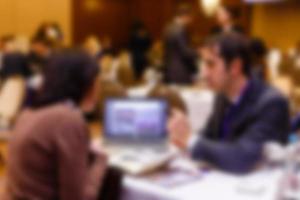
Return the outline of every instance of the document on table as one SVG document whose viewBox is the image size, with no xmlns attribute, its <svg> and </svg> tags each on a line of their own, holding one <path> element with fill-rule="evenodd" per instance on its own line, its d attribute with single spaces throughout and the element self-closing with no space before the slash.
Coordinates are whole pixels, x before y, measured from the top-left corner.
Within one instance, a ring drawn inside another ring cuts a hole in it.
<svg viewBox="0 0 300 200">
<path fill-rule="evenodd" d="M 176 187 L 182 185 L 190 183 L 200 180 L 203 174 L 202 173 L 199 169 L 199 172 L 197 173 L 192 173 L 184 171 L 176 170 L 168 170 L 170 171 L 155 174 L 148 177 L 147 176 L 147 180 L 153 182 L 151 183 L 156 184 L 163 187 L 168 188 Z"/>
</svg>

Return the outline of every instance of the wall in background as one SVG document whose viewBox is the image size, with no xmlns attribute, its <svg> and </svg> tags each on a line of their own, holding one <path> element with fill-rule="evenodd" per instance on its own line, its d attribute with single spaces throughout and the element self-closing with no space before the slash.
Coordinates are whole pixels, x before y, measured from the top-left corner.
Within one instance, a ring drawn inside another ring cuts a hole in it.
<svg viewBox="0 0 300 200">
<path fill-rule="evenodd" d="M 67 43 L 80 43 L 89 35 L 94 34 L 101 38 L 109 36 L 112 40 L 114 45 L 121 46 L 125 46 L 128 39 L 131 24 L 135 19 L 139 19 L 143 21 L 155 39 L 161 36 L 165 26 L 172 17 L 176 6 L 180 2 L 189 2 L 193 7 L 195 15 L 195 20 L 193 30 L 196 39 L 203 38 L 214 24 L 213 19 L 205 17 L 202 12 L 198 0 L 0 0 L 0 11 L 1 15 L 0 20 L 0 35 L 9 34 L 22 34 L 31 37 L 38 25 L 45 21 L 57 21 L 61 26 L 64 32 Z M 241 4 L 239 0 L 223 0 L 226 2 L 241 8 L 243 14 L 240 23 L 248 28 L 248 19 L 249 13 L 247 7 Z"/>
<path fill-rule="evenodd" d="M 257 5 L 253 7 L 252 20 L 252 35 L 262 37 L 266 41 L 269 46 L 273 47 L 277 47 L 286 50 L 294 46 L 297 41 L 300 41 L 300 1 L 297 0 L 284 3 L 273 4 Z"/>
<path fill-rule="evenodd" d="M 66 43 L 70 43 L 72 39 L 71 28 L 71 16 L 72 18 L 71 10 L 71 6 L 72 0 L 0 0 L 0 35 L 9 34 L 20 34 L 25 35 L 29 37 L 35 32 L 37 28 L 42 22 L 49 21 L 54 21 L 58 22 L 61 26 L 65 34 Z"/>
<path fill-rule="evenodd" d="M 74 42 L 78 44 L 83 42 L 86 37 L 90 35 L 95 35 L 100 38 L 108 37 L 112 39 L 113 45 L 123 45 L 126 40 L 127 40 L 129 32 L 131 15 L 130 10 L 130 0 L 73 0 L 73 13 L 72 22 L 74 37 Z"/>
<path fill-rule="evenodd" d="M 125 46 L 127 42 L 131 25 L 134 21 L 139 19 L 144 22 L 154 39 L 160 38 L 166 25 L 172 17 L 176 7 L 181 2 L 185 2 L 191 4 L 195 15 L 195 20 L 192 28 L 193 30 L 195 40 L 199 40 L 208 34 L 211 28 L 214 24 L 214 19 L 205 17 L 199 5 L 199 0 L 73 0 L 73 22 L 72 24 L 75 43 L 81 43 L 87 36 L 92 34 L 102 38 L 106 36 L 110 36 L 113 42 L 113 45 L 120 46 Z M 249 26 L 249 7 L 244 4 L 239 0 L 225 0 L 222 2 L 235 6 L 241 10 L 241 17 L 239 21 L 245 28 L 247 30 Z"/>
<path fill-rule="evenodd" d="M 192 4 L 195 15 L 195 20 L 193 28 L 194 34 L 199 40 L 209 33 L 210 28 L 214 25 L 214 20 L 203 15 L 199 4 L 199 0 L 0 0 L 0 35 L 13 33 L 31 36 L 34 32 L 39 24 L 45 21 L 56 21 L 61 25 L 66 37 L 67 43 L 80 43 L 87 35 L 94 34 L 100 37 L 111 37 L 116 46 L 121 46 L 126 45 L 131 25 L 135 19 L 142 19 L 155 39 L 161 36 L 165 26 L 171 18 L 176 6 L 180 2 L 188 2 Z M 226 3 L 241 9 L 241 17 L 239 21 L 248 31 L 252 29 L 251 34 L 263 37 L 271 46 L 278 46 L 282 48 L 287 48 L 294 44 L 299 39 L 300 27 L 298 23 L 300 20 L 300 7 L 298 2 L 291 5 L 286 4 L 277 6 L 265 5 L 254 6 L 252 10 L 253 12 L 251 17 L 249 7 L 244 4 L 239 0 L 222 0 Z"/>
</svg>

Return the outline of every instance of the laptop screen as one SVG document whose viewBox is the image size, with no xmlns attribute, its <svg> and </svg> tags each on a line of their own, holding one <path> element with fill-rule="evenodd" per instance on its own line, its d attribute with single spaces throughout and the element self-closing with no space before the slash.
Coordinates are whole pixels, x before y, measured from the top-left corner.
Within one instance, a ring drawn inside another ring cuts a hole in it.
<svg viewBox="0 0 300 200">
<path fill-rule="evenodd" d="M 167 103 L 165 101 L 158 99 L 110 99 L 106 101 L 105 109 L 104 124 L 104 132 L 106 139 L 122 140 L 137 141 L 143 141 L 145 142 L 161 140 L 166 138 Z"/>
</svg>

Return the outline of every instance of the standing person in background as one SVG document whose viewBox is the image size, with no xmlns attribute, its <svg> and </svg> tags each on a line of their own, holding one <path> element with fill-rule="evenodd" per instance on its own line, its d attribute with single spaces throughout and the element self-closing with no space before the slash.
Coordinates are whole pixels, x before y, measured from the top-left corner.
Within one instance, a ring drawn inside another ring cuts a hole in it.
<svg viewBox="0 0 300 200">
<path fill-rule="evenodd" d="M 28 60 L 30 72 L 31 72 L 31 76 L 28 81 L 28 83 L 26 87 L 27 89 L 25 101 L 25 106 L 31 106 L 37 92 L 40 88 L 43 80 L 43 72 L 49 61 L 54 52 L 53 44 L 50 40 L 45 37 L 41 35 L 33 38 L 31 42 L 30 52 L 28 56 Z"/>
<path fill-rule="evenodd" d="M 268 51 L 268 50 L 263 40 L 259 38 L 252 38 L 250 42 L 250 46 L 252 61 L 253 65 L 252 63 L 251 73 L 252 77 L 253 78 L 261 80 L 267 80 L 267 74 L 268 76 L 267 69 L 266 59 Z"/>
<path fill-rule="evenodd" d="M 52 42 L 46 38 L 41 36 L 37 36 L 39 37 L 34 37 L 31 42 L 31 46 L 29 56 L 29 62 L 33 72 L 35 73 L 39 73 L 43 71 L 50 57 L 53 52 L 53 49 Z"/>
<path fill-rule="evenodd" d="M 88 36 L 85 40 L 83 44 L 83 49 L 90 55 L 95 58 L 97 58 L 101 59 L 102 53 L 102 47 L 100 42 L 96 36 L 90 35 L 92 36 Z"/>
<path fill-rule="evenodd" d="M 60 27 L 57 23 L 42 23 L 38 28 L 32 39 L 31 44 L 31 51 L 29 55 L 30 64 L 33 69 L 33 71 L 38 73 L 43 70 L 43 69 L 51 55 L 55 50 L 62 48 L 63 44 L 63 33 Z"/>
<path fill-rule="evenodd" d="M 141 78 L 148 64 L 147 54 L 152 44 L 152 40 L 150 34 L 143 23 L 138 21 L 133 24 L 131 33 L 129 41 L 129 49 L 132 55 L 133 67 L 134 67 L 135 77 L 138 81 Z"/>
<path fill-rule="evenodd" d="M 106 55 L 110 55 L 112 56 L 116 54 L 114 53 L 116 53 L 114 48 L 113 46 L 112 39 L 108 36 L 104 36 L 106 37 L 103 37 L 100 41 L 102 45 L 101 57 L 102 56 Z"/>
<path fill-rule="evenodd" d="M 4 65 L 5 59 L 5 55 L 9 54 L 13 54 L 17 53 L 17 51 L 15 43 L 16 37 L 13 35 L 7 35 L 0 38 L 0 74 L 1 78 L 4 78 L 5 74 L 9 71 L 14 71 L 15 69 L 12 70 L 8 68 L 9 66 L 8 67 L 5 63 Z M 16 60 L 19 60 L 15 62 L 17 62 L 20 60 L 18 59 Z M 6 65 L 5 67 L 3 66 Z M 12 56 L 8 56 L 10 57 Z M 12 68 L 14 68 L 13 66 Z"/>
<path fill-rule="evenodd" d="M 165 53 L 164 57 L 165 73 L 165 80 L 167 83 L 182 84 L 188 84 L 192 83 L 193 79 L 193 75 L 195 75 L 197 70 L 196 67 L 196 54 L 194 50 L 190 46 L 190 38 L 188 32 L 188 26 L 192 23 L 193 17 L 191 12 L 191 8 L 187 5 L 182 5 L 178 7 L 178 8 L 175 16 L 171 24 L 167 27 L 164 38 L 164 47 Z"/>
<path fill-rule="evenodd" d="M 216 18 L 217 26 L 213 27 L 211 31 L 211 34 L 217 34 L 234 32 L 239 33 L 244 33 L 244 29 L 240 26 L 236 24 L 236 19 L 239 17 L 238 10 L 233 7 L 227 6 L 222 6 L 218 8 L 215 18 Z"/>
<path fill-rule="evenodd" d="M 87 112 L 93 110 L 97 102 L 99 87 L 98 64 L 85 53 L 69 50 L 58 55 L 53 56 L 44 72 L 45 79 L 41 90 L 37 97 L 36 101 L 33 108 L 23 111 L 16 122 L 11 139 L 9 144 L 7 170 L 7 187 L 5 200 L 35 199 L 60 200 L 95 200 L 99 195 L 106 168 L 106 157 L 98 150 L 90 149 L 90 142 L 88 128 L 83 116 Z"/>
<path fill-rule="evenodd" d="M 63 32 L 60 26 L 55 22 L 47 22 L 40 25 L 37 30 L 34 37 L 39 37 L 46 38 L 52 42 L 54 47 L 57 48 L 62 47 L 63 45 L 63 41 L 64 37 Z"/>
<path fill-rule="evenodd" d="M 15 48 L 14 43 L 15 40 L 15 36 L 13 35 L 6 35 L 2 37 L 1 36 L 0 47 L 0 52 L 4 53 L 3 54 L 7 53 L 11 53 L 14 52 Z"/>
</svg>

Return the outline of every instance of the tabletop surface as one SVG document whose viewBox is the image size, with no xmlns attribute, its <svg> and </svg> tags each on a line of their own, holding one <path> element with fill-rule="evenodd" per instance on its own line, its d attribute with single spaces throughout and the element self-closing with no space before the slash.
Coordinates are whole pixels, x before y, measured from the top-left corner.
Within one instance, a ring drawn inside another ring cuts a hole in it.
<svg viewBox="0 0 300 200">
<path fill-rule="evenodd" d="M 140 200 L 141 198 L 144 200 L 163 200 L 167 199 L 174 200 L 198 200 L 200 196 L 204 197 L 207 199 L 232 199 L 230 200 L 238 199 L 273 200 L 277 190 L 279 180 L 282 175 L 282 171 L 278 170 L 271 170 L 267 171 L 260 171 L 244 176 L 239 176 L 223 173 L 218 171 L 202 172 L 199 178 L 185 183 L 173 186 L 163 186 L 149 178 L 141 177 L 125 176 L 123 185 L 124 189 L 124 200 Z M 7 147 L 7 140 L 5 139 L 0 140 L 0 192 L 1 192 L 5 177 L 5 159 Z M 89 123 L 90 132 L 92 140 L 101 139 L 102 137 L 102 126 L 100 121 Z M 200 98 L 195 102 L 189 102 L 191 106 L 202 101 L 211 100 L 211 95 L 208 93 L 202 93 Z M 182 95 L 186 100 L 190 97 L 195 101 L 194 93 L 187 93 L 183 92 Z M 3 135 L 10 135 L 9 131 L 5 132 L 2 131 Z M 195 115 L 200 113 L 194 113 Z M 249 187 L 244 187 L 246 185 Z"/>
<path fill-rule="evenodd" d="M 270 170 L 268 171 L 259 171 L 243 176 L 239 176 L 228 174 L 218 171 L 202 172 L 200 177 L 184 184 L 180 184 L 171 186 L 163 186 L 159 183 L 148 178 L 142 177 L 136 177 L 128 175 L 125 176 L 123 184 L 124 189 L 123 200 L 140 200 L 142 195 L 143 200 L 198 200 L 199 196 L 206 197 L 206 199 L 219 200 L 219 199 L 258 200 L 273 200 L 277 190 L 280 177 L 282 176 L 282 170 Z M 101 138 L 102 134 L 102 127 L 100 122 L 94 122 L 89 124 L 91 136 L 94 140 Z M 3 178 L 5 177 L 5 164 L 1 162 L 0 169 L 2 181 L 0 177 L 0 193 L 4 184 Z M 3 155 L 5 160 L 7 142 L 1 141 L 0 146 L 1 155 Z"/>
</svg>

